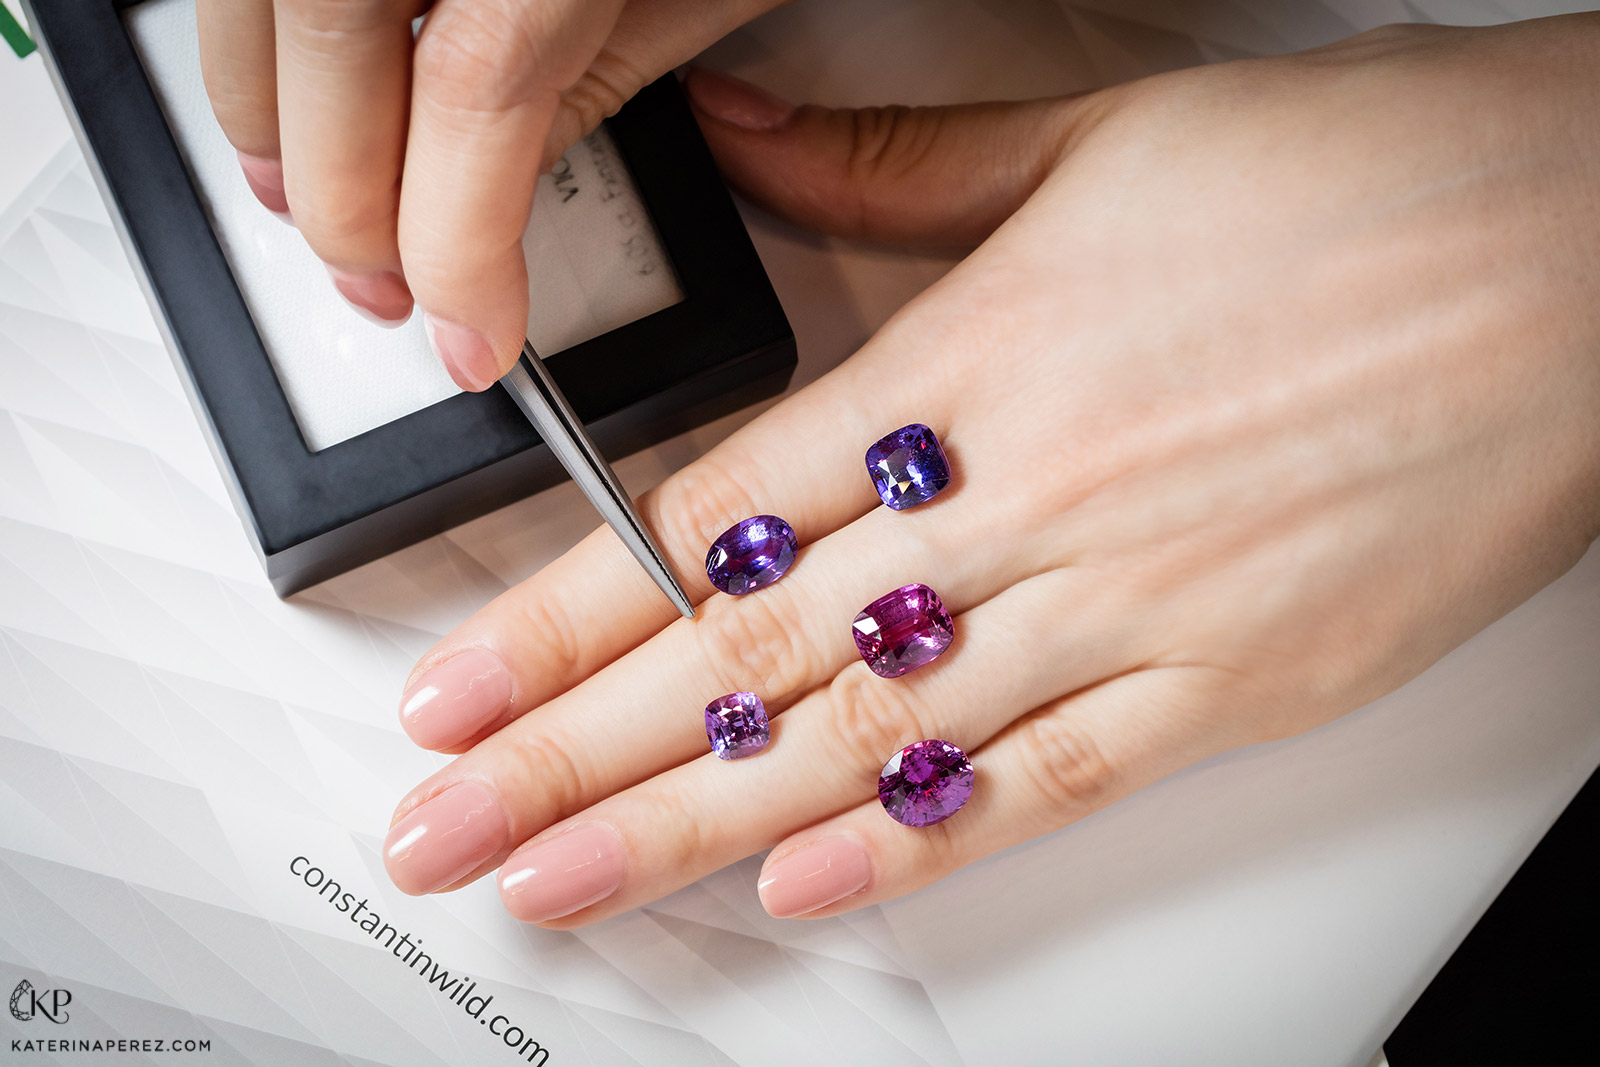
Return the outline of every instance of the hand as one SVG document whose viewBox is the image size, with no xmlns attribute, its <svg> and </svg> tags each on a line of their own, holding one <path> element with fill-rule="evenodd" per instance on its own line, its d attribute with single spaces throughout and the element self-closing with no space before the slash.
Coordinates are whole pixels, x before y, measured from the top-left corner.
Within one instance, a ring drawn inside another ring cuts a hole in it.
<svg viewBox="0 0 1600 1067">
<path fill-rule="evenodd" d="M 594 921 L 651 901 L 747 855 L 770 847 L 758 891 L 773 915 L 830 915 L 904 894 L 982 856 L 1070 823 L 1176 769 L 1228 748 L 1307 730 L 1395 688 L 1574 564 L 1600 529 L 1600 134 L 1600 18 L 1563 18 L 1487 30 L 1392 28 L 1302 55 L 1197 68 L 1073 99 L 929 110 L 798 110 L 718 75 L 694 74 L 689 91 L 722 166 L 746 194 L 781 214 L 833 232 L 899 240 L 987 240 L 837 370 L 750 424 L 641 502 L 701 611 L 681 621 L 606 529 L 482 610 L 422 659 L 404 696 L 403 724 L 420 745 L 464 754 L 401 800 L 385 854 L 392 879 L 408 893 L 456 887 L 501 866 L 501 894 L 514 916 L 560 928 Z M 915 580 L 933 585 L 957 615 L 955 644 L 936 662 L 895 681 L 871 675 L 851 644 L 853 615 L 878 595 Z M 881 764 L 908 742 L 945 737 L 974 756 L 974 798 L 949 821 L 917 831 L 891 821 L 873 795 Z M 788 518 L 805 547 L 784 580 L 743 598 L 712 593 L 701 564 L 709 542 L 735 521 L 762 512 Z M 861 455 L 880 434 L 916 420 L 939 430 L 955 469 L 950 488 L 904 513 L 878 506 Z M 727 764 L 708 754 L 700 711 L 710 698 L 748 688 L 775 712 L 769 748 Z"/>
<path fill-rule="evenodd" d="M 289 214 L 348 302 L 381 324 L 398 325 L 420 304 L 431 342 L 458 386 L 479 391 L 494 383 L 520 353 L 528 319 L 527 276 L 521 243 L 538 178 L 563 152 L 646 84 L 780 0 L 386 0 L 199 0 L 197 9 L 204 80 L 222 129 L 238 152 L 246 179 L 265 207 Z M 411 21 L 427 14 L 414 41 Z"/>
</svg>

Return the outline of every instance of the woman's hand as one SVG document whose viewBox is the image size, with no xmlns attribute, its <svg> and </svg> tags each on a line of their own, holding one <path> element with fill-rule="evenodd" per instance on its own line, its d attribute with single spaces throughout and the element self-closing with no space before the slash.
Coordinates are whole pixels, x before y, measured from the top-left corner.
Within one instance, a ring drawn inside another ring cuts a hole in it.
<svg viewBox="0 0 1600 1067">
<path fill-rule="evenodd" d="M 1396 687 L 1573 565 L 1600 527 L 1600 18 L 1564 18 L 1489 30 L 1391 29 L 1302 55 L 1189 70 L 1074 99 L 932 110 L 797 110 L 715 75 L 694 74 L 689 90 L 723 168 L 749 196 L 785 215 L 836 233 L 944 242 L 991 237 L 839 369 L 752 423 L 641 502 L 701 611 L 681 621 L 607 529 L 489 605 L 422 659 L 404 696 L 403 724 L 421 745 L 464 754 L 401 801 L 385 854 L 392 878 L 409 893 L 454 888 L 501 866 L 501 893 L 514 916 L 559 927 L 587 923 L 651 901 L 753 852 L 770 848 L 758 891 L 773 915 L 830 915 L 901 895 L 989 853 L 1065 825 L 1174 770 L 1230 747 L 1304 731 Z M 851 619 L 871 599 L 911 581 L 931 584 L 957 616 L 955 644 L 935 663 L 895 681 L 873 676 L 852 647 Z M 974 798 L 949 821 L 918 831 L 892 822 L 874 797 L 878 770 L 906 743 L 945 737 L 974 755 Z M 763 512 L 788 518 L 805 547 L 783 581 L 742 598 L 713 593 L 701 565 L 708 543 L 735 521 Z M 904 513 L 878 506 L 861 457 L 880 434 L 915 421 L 939 431 L 955 470 L 949 489 Z M 732 690 L 754 690 L 775 714 L 769 748 L 727 764 L 707 752 L 702 706 Z"/>
<path fill-rule="evenodd" d="M 420 305 L 432 344 L 457 384 L 472 391 L 491 386 L 519 355 L 529 312 L 522 242 L 538 177 L 569 147 L 648 83 L 780 0 L 310 0 L 198 0 L 202 70 L 214 110 L 258 199 L 271 210 L 289 213 L 347 301 L 382 324 L 399 325 Z M 427 13 L 426 23 L 414 40 L 411 22 Z"/>
</svg>

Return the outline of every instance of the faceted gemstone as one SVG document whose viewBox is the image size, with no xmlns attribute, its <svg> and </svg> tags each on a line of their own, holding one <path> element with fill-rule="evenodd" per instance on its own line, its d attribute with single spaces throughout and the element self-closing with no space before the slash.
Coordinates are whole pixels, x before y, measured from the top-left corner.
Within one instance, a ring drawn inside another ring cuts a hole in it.
<svg viewBox="0 0 1600 1067">
<path fill-rule="evenodd" d="M 790 524 L 777 516 L 757 515 L 737 523 L 714 541 L 706 557 L 706 571 L 713 585 L 723 592 L 738 596 L 777 582 L 793 564 L 798 547 L 797 538 Z"/>
<path fill-rule="evenodd" d="M 753 754 L 763 748 L 769 741 L 769 721 L 762 701 L 752 692 L 737 692 L 715 699 L 705 708 L 705 722 L 707 734 L 713 751 L 724 760 L 742 758 Z"/>
<path fill-rule="evenodd" d="M 906 826 L 922 827 L 938 823 L 955 814 L 972 795 L 974 771 L 969 759 L 959 747 L 941 739 L 929 739 L 907 746 L 887 762 L 880 776 L 878 788 L 879 799 L 890 816 Z"/>
<path fill-rule="evenodd" d="M 858 650 L 873 672 L 881 677 L 894 678 L 926 665 L 945 651 L 953 639 L 953 620 L 937 594 L 925 584 L 909 584 L 875 600 L 860 612 L 854 621 L 853 634 Z"/>
<path fill-rule="evenodd" d="M 866 453 L 866 464 L 880 498 L 892 509 L 903 510 L 931 499 L 948 485 L 950 478 L 948 462 L 936 435 L 927 425 L 913 423 L 894 431 L 874 444 Z"/>
</svg>

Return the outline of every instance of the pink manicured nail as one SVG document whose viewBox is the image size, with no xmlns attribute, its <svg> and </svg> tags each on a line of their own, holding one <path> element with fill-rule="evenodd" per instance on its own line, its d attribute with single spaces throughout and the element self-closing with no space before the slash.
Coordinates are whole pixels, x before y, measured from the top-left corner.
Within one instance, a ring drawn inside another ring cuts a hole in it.
<svg viewBox="0 0 1600 1067">
<path fill-rule="evenodd" d="M 783 918 L 806 914 L 836 902 L 865 888 L 871 876 L 871 863 L 865 848 L 852 837 L 830 837 L 816 841 L 767 864 L 758 883 L 758 892 L 764 908 L 774 917 Z"/>
<path fill-rule="evenodd" d="M 279 214 L 287 214 L 289 209 L 286 197 L 282 163 L 278 160 L 238 152 L 237 157 L 248 186 L 259 201 L 269 210 Z"/>
<path fill-rule="evenodd" d="M 621 884 L 627 867 L 622 843 L 614 828 L 602 822 L 578 825 L 511 857 L 501 869 L 500 888 L 503 904 L 514 917 L 526 922 L 543 922 L 559 918 L 595 904 L 615 893 Z"/>
<path fill-rule="evenodd" d="M 465 781 L 450 787 L 413 810 L 390 829 L 384 845 L 384 861 L 391 880 L 401 890 L 414 896 L 434 892 L 465 876 L 506 846 L 510 823 L 495 793 L 477 782 Z"/>
<path fill-rule="evenodd" d="M 482 334 L 472 328 L 440 319 L 425 313 L 424 327 L 432 348 L 458 386 L 467 391 L 481 391 L 494 384 L 497 379 L 497 365 L 490 345 Z"/>
<path fill-rule="evenodd" d="M 472 648 L 456 654 L 429 669 L 403 693 L 400 714 L 402 726 L 414 742 L 423 748 L 439 750 L 468 740 L 506 713 L 512 698 L 512 682 L 510 672 L 498 657 L 484 649 Z"/>
<path fill-rule="evenodd" d="M 403 324 L 410 316 L 413 305 L 413 298 L 402 277 L 396 272 L 353 273 L 330 267 L 328 271 L 338 292 L 362 315 L 379 325 L 390 328 Z"/>
<path fill-rule="evenodd" d="M 701 68 L 694 68 L 685 82 L 693 106 L 714 118 L 742 129 L 758 132 L 768 132 L 783 126 L 796 111 L 793 105 L 745 81 Z"/>
</svg>

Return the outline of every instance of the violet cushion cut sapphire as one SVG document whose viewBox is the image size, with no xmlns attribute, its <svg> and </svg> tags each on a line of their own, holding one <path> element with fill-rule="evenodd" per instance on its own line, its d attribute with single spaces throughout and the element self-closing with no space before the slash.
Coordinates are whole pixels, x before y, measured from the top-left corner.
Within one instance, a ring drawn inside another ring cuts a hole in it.
<svg viewBox="0 0 1600 1067">
<path fill-rule="evenodd" d="M 934 432 L 926 425 L 914 423 L 893 431 L 871 446 L 866 454 L 866 464 L 878 494 L 890 509 L 903 510 L 931 499 L 949 484 L 950 472 L 946 457 Z"/>
<path fill-rule="evenodd" d="M 945 821 L 964 806 L 972 794 L 974 773 L 970 760 L 959 747 L 941 739 L 928 739 L 908 746 L 891 758 L 884 767 L 879 779 L 878 792 L 880 801 L 890 816 L 906 826 L 923 827 Z"/>
<path fill-rule="evenodd" d="M 883 678 L 895 678 L 926 665 L 944 652 L 953 640 L 953 619 L 937 594 L 926 585 L 910 583 L 868 604 L 856 617 L 853 626 L 853 635 L 858 651 L 874 673 Z"/>
<path fill-rule="evenodd" d="M 737 523 L 714 541 L 706 557 L 706 572 L 713 586 L 725 593 L 741 596 L 778 581 L 792 567 L 798 548 L 797 536 L 788 522 L 773 515 L 757 515 Z"/>
<path fill-rule="evenodd" d="M 706 706 L 705 713 L 706 730 L 713 752 L 724 760 L 738 759 L 754 754 L 766 746 L 770 738 L 768 717 L 762 701 L 752 692 L 737 692 L 718 698 Z"/>
</svg>

